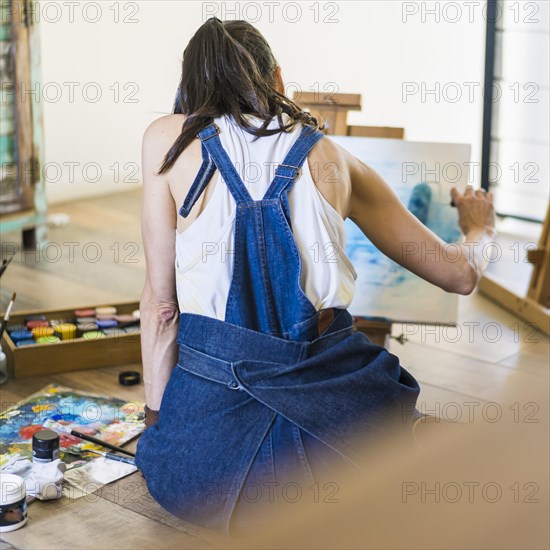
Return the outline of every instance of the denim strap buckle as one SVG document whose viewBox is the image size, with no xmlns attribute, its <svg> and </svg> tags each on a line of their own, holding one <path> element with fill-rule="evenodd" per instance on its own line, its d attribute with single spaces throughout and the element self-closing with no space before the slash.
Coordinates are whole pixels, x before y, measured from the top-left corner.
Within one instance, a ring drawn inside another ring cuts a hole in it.
<svg viewBox="0 0 550 550">
<path fill-rule="evenodd" d="M 302 171 L 301 167 L 298 167 L 290 165 L 283 164 L 279 164 L 275 171 L 275 175 L 282 178 L 293 179 L 298 179 L 301 175 Z M 285 169 L 290 169 L 294 172 L 290 175 L 287 175 L 289 171 Z"/>
<path fill-rule="evenodd" d="M 220 129 L 218 125 L 214 123 L 214 124 L 211 125 L 205 128 L 198 133 L 196 135 L 197 138 L 201 140 L 201 142 L 205 141 L 220 134 Z M 201 138 L 201 134 L 206 134 L 206 136 Z M 215 130 L 214 132 L 210 131 L 211 127 Z"/>
</svg>

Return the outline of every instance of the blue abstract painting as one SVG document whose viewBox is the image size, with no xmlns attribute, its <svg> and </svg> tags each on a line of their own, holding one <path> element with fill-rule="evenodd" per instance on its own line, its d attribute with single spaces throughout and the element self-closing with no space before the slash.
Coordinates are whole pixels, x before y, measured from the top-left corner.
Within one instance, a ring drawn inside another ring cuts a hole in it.
<svg viewBox="0 0 550 550">
<path fill-rule="evenodd" d="M 450 190 L 454 185 L 461 191 L 469 182 L 470 146 L 466 144 L 456 144 L 417 142 L 391 139 L 331 136 L 332 139 L 375 170 L 388 182 L 400 199 L 417 218 L 447 243 L 456 242 L 461 236 L 456 208 L 450 206 Z M 373 318 L 382 317 L 393 321 L 432 324 L 455 324 L 457 319 L 458 295 L 446 292 L 414 274 L 382 254 L 354 223 L 349 219 L 345 220 L 346 241 L 346 252 L 357 273 L 355 293 L 349 311 L 354 315 Z"/>
</svg>

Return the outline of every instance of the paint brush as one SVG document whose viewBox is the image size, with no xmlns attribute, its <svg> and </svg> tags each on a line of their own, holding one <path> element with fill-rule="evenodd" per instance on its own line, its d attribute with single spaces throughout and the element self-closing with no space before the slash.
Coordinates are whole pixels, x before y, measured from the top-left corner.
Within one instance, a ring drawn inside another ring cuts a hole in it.
<svg viewBox="0 0 550 550">
<path fill-rule="evenodd" d="M 135 458 L 135 454 L 131 452 L 97 438 L 69 428 L 51 419 L 46 419 L 42 424 L 44 428 L 72 435 L 78 438 L 98 445 Z"/>
<path fill-rule="evenodd" d="M 104 447 L 124 454 L 133 457 L 136 455 L 131 452 L 114 445 L 106 442 L 102 440 L 86 434 L 84 434 L 75 430 L 70 430 L 69 434 L 76 437 Z"/>
<path fill-rule="evenodd" d="M 16 298 L 16 292 L 14 292 L 11 299 L 9 303 L 0 328 L 0 340 L 3 335 L 5 331 L 8 322 L 10 318 L 11 312 L 14 302 Z"/>
<path fill-rule="evenodd" d="M 128 464 L 135 466 L 135 460 L 132 458 L 124 457 L 111 453 L 104 452 L 90 449 L 87 449 L 87 452 L 89 452 L 97 454 L 102 456 L 108 459 Z"/>
</svg>

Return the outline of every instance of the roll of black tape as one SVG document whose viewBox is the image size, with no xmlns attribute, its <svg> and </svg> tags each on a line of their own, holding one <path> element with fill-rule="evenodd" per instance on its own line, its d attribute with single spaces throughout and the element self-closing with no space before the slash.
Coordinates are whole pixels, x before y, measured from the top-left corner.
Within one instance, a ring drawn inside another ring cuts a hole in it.
<svg viewBox="0 0 550 550">
<path fill-rule="evenodd" d="M 136 385 L 141 382 L 141 376 L 139 372 L 135 371 L 124 371 L 119 374 L 119 384 L 127 386 Z"/>
</svg>

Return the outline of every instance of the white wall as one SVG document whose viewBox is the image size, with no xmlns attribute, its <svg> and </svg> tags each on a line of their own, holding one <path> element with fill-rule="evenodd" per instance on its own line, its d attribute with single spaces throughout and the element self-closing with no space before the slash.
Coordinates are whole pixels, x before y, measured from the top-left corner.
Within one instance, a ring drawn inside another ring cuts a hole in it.
<svg viewBox="0 0 550 550">
<path fill-rule="evenodd" d="M 193 2 L 174 0 L 119 2 L 118 24 L 115 20 L 114 2 L 82 2 L 71 12 L 66 2 L 41 2 L 42 86 L 45 133 L 45 154 L 48 196 L 51 204 L 80 197 L 119 191 L 140 185 L 140 149 L 142 132 L 150 121 L 170 111 L 179 77 L 181 57 L 186 44 L 209 13 L 224 19 L 244 18 L 254 23 L 267 38 L 283 70 L 287 87 L 363 94 L 363 111 L 349 114 L 350 124 L 404 126 L 409 140 L 472 143 L 474 160 L 480 159 L 485 22 L 483 8 L 485 2 L 414 2 L 388 1 L 315 2 Z M 91 99 L 99 88 L 103 96 L 96 103 L 83 98 L 84 86 Z M 421 91 L 439 86 L 441 94 L 422 96 Z M 404 82 L 414 92 L 403 100 Z M 70 82 L 75 82 L 75 98 L 69 98 Z M 95 166 L 97 162 L 103 175 L 97 183 Z M 121 96 L 116 102 L 112 86 L 118 86 Z M 76 163 L 72 177 L 67 163 Z M 116 162 L 120 181 L 115 182 Z"/>
</svg>

